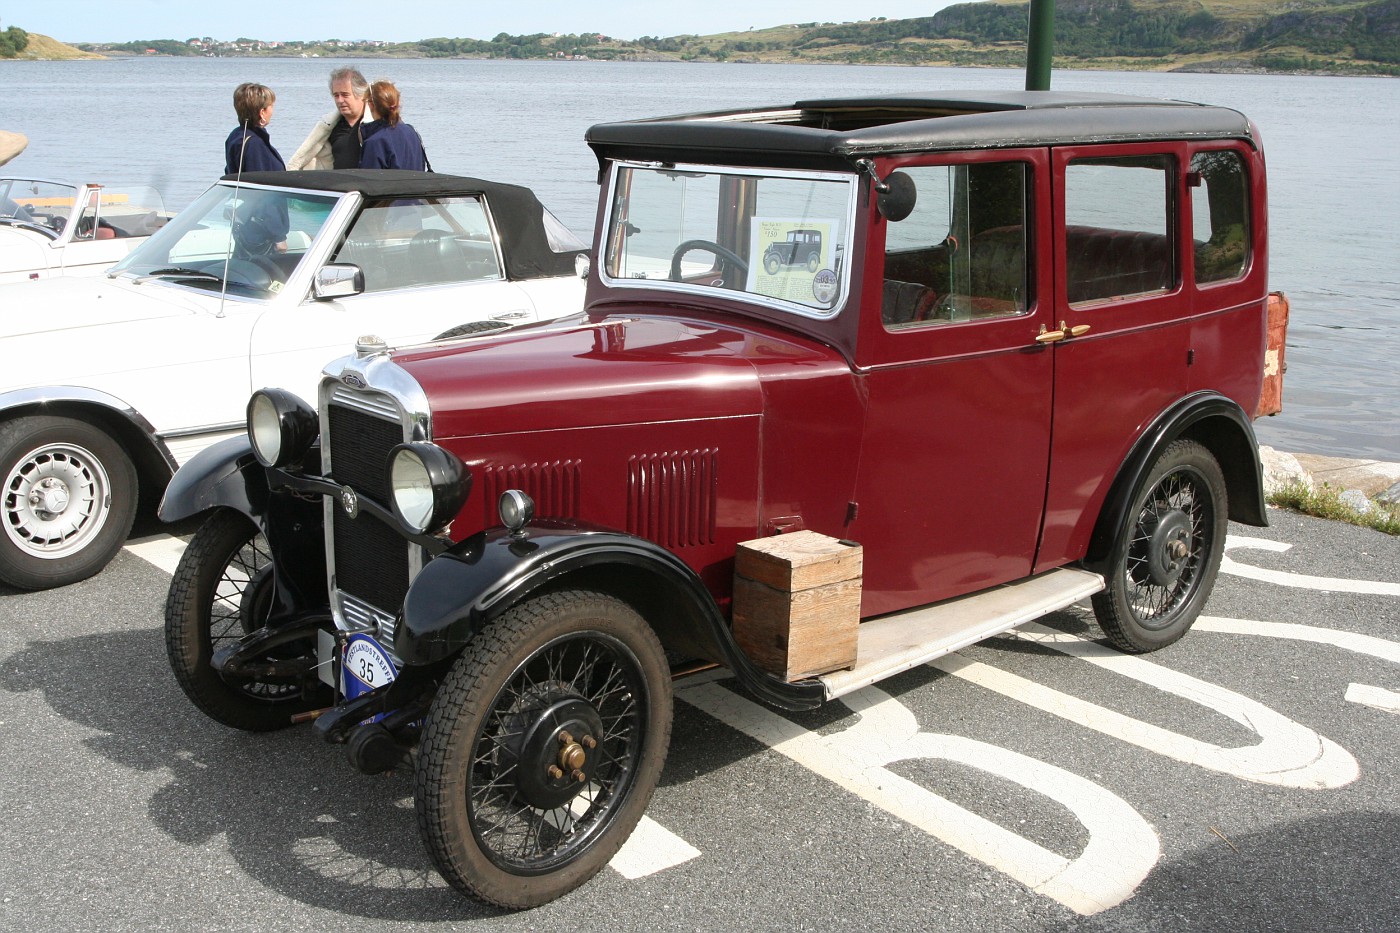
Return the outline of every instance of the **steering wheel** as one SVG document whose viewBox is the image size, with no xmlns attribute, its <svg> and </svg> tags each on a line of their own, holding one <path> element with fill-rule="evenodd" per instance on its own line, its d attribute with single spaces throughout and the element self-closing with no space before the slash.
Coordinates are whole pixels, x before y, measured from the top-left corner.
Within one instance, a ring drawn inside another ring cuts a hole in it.
<svg viewBox="0 0 1400 933">
<path fill-rule="evenodd" d="M 669 275 L 670 281 L 681 281 L 681 260 L 686 253 L 693 249 L 701 249 L 712 253 L 717 257 L 731 264 L 746 276 L 749 268 L 747 261 L 731 250 L 715 242 L 701 239 L 691 239 L 683 242 L 677 246 L 672 256 Z"/>
<path fill-rule="evenodd" d="M 267 266 L 275 265 L 268 259 L 266 267 L 254 258 L 246 258 L 234 257 L 227 261 L 228 282 L 234 283 L 265 291 L 270 290 L 273 281 L 273 277 L 268 270 Z"/>
</svg>

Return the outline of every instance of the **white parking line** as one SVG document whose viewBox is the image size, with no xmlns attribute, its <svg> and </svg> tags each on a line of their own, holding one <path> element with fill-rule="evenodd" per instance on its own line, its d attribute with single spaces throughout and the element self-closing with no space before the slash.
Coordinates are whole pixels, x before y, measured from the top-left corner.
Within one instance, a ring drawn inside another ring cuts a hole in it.
<svg viewBox="0 0 1400 933">
<path fill-rule="evenodd" d="M 186 542 L 179 538 L 163 534 L 159 534 L 148 537 L 128 540 L 125 546 L 126 550 L 168 573 L 173 575 L 186 546 Z"/>
<path fill-rule="evenodd" d="M 700 851 L 650 818 L 643 816 L 630 837 L 609 863 L 611 868 L 628 879 L 638 879 L 684 863 L 701 855 Z"/>
<path fill-rule="evenodd" d="M 1382 711 L 1400 715 L 1400 693 L 1369 685 L 1353 683 L 1348 685 L 1345 695 L 1345 700 Z"/>
<path fill-rule="evenodd" d="M 1259 568 L 1237 562 L 1232 559 L 1229 552 L 1236 548 L 1265 550 L 1280 553 L 1290 550 L 1293 545 L 1259 538 L 1232 535 L 1227 537 L 1220 567 L 1220 572 L 1286 587 L 1310 589 L 1329 592 L 1343 592 L 1400 596 L 1400 583 L 1395 583 L 1317 576 Z"/>
</svg>

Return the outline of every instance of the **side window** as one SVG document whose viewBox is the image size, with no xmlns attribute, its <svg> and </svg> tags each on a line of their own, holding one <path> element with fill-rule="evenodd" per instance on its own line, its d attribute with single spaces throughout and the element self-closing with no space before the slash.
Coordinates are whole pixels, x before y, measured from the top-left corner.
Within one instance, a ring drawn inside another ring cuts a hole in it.
<svg viewBox="0 0 1400 933">
<path fill-rule="evenodd" d="M 950 166 L 919 166 L 902 169 L 914 180 L 918 198 L 910 217 L 888 226 L 882 304 L 882 321 L 891 328 L 998 317 L 1025 313 L 1032 288 L 1028 272 L 1030 220 L 1026 204 L 1030 183 L 1029 166 L 1018 161 Z"/>
<path fill-rule="evenodd" d="M 1248 188 L 1245 165 L 1236 151 L 1222 150 L 1196 153 L 1192 158 L 1188 177 L 1191 193 L 1196 282 L 1203 283 L 1226 281 L 1242 277 L 1248 263 L 1250 243 Z"/>
<path fill-rule="evenodd" d="M 446 199 L 397 199 L 372 202 L 361 211 L 332 261 L 357 264 L 365 274 L 366 293 L 426 285 L 501 279 L 502 275 L 485 209 L 479 198 L 450 198 Z"/>
<path fill-rule="evenodd" d="M 1164 155 L 1156 156 L 1078 160 L 1067 165 L 1065 176 L 1066 269 L 1068 300 L 1071 304 L 1098 301 L 1171 289 L 1175 279 L 1171 234 L 1173 158 Z"/>
</svg>

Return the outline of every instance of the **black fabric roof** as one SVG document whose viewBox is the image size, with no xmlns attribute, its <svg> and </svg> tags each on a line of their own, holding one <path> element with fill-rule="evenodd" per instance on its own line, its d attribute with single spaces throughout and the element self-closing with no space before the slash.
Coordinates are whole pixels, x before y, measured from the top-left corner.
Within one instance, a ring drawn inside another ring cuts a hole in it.
<svg viewBox="0 0 1400 933">
<path fill-rule="evenodd" d="M 469 177 L 438 173 L 379 169 L 347 169 L 316 171 L 247 172 L 241 175 L 242 183 L 323 191 L 340 194 L 359 192 L 367 199 L 448 197 L 480 194 L 485 197 L 501 238 L 508 279 L 516 280 L 568 274 L 574 271 L 574 252 L 557 253 L 549 248 L 543 220 L 544 207 L 529 188 Z M 225 175 L 223 181 L 239 180 L 233 175 Z"/>
<path fill-rule="evenodd" d="M 1007 148 L 1097 142 L 1203 138 L 1252 138 L 1248 120 L 1235 110 L 1198 104 L 1107 94 L 1015 91 L 972 96 L 913 94 L 803 100 L 791 104 L 753 110 L 712 112 L 598 125 L 589 129 L 586 137 L 601 162 L 610 158 L 750 165 L 773 164 L 807 168 L 848 168 L 854 159 L 882 154 L 976 148 Z"/>
</svg>

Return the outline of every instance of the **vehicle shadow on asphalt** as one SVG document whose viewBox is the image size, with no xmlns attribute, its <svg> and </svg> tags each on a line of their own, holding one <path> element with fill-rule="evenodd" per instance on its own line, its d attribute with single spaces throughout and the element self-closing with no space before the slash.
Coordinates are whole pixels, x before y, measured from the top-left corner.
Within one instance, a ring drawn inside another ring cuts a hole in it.
<svg viewBox="0 0 1400 933">
<path fill-rule="evenodd" d="M 177 864 L 221 833 L 227 838 L 227 852 L 252 881 L 299 902 L 337 912 L 390 921 L 466 920 L 499 916 L 501 912 L 463 897 L 446 885 L 419 844 L 412 800 L 412 767 L 374 777 L 352 771 L 341 748 L 324 744 L 305 726 L 267 734 L 242 733 L 207 719 L 184 697 L 168 669 L 161 630 L 146 629 L 34 642 L 7 658 L 0 672 L 0 689 L 19 694 L 38 691 L 57 716 L 98 733 L 81 740 L 88 751 L 132 772 L 168 772 L 169 780 L 148 799 L 149 822 L 176 843 L 167 857 Z"/>
</svg>

